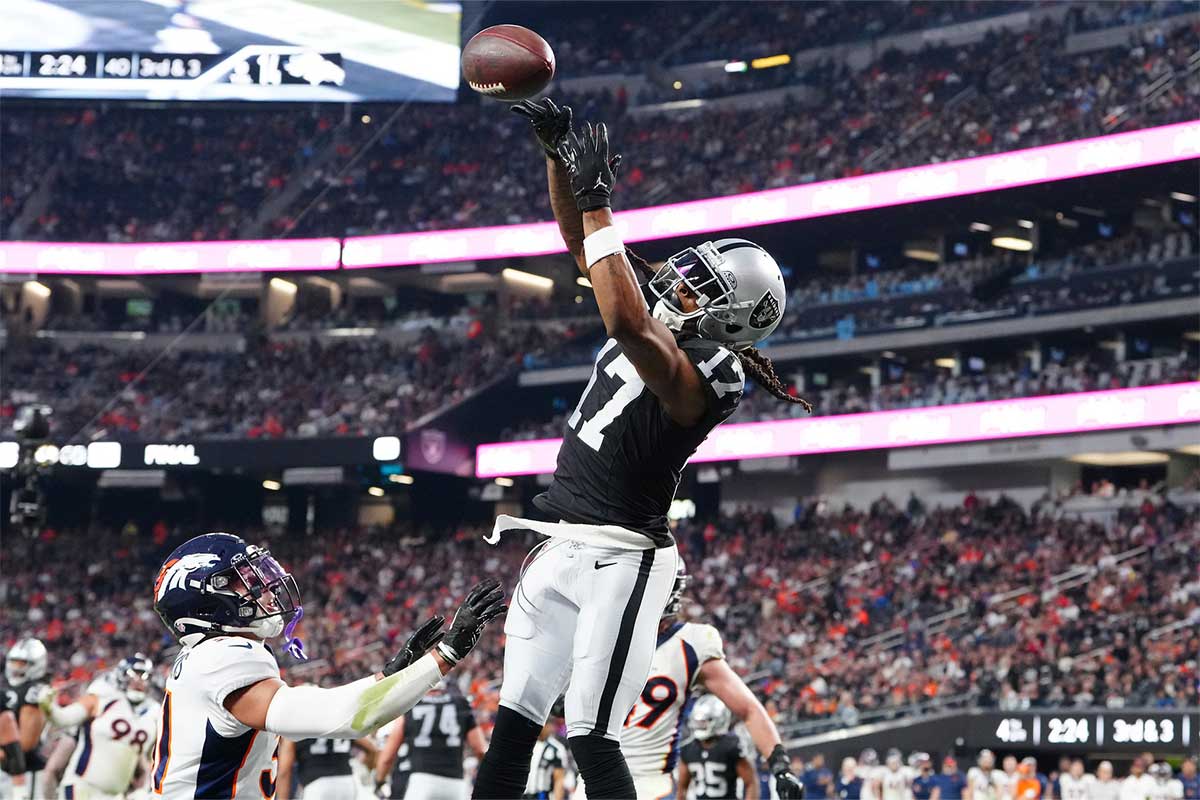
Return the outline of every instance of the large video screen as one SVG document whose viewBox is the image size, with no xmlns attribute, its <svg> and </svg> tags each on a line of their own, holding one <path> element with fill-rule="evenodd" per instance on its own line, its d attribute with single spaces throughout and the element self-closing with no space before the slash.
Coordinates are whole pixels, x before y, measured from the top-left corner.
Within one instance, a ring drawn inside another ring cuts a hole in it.
<svg viewBox="0 0 1200 800">
<path fill-rule="evenodd" d="M 0 96 L 174 100 L 331 101 L 453 101 L 458 87 L 461 7 L 458 3 L 411 0 L 5 0 L 0 35 Z"/>
</svg>

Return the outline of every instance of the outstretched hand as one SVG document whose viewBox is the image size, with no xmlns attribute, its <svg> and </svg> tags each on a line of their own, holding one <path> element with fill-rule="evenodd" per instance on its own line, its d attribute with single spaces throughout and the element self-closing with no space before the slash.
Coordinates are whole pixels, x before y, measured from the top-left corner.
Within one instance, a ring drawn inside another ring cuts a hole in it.
<svg viewBox="0 0 1200 800">
<path fill-rule="evenodd" d="M 405 669 L 440 642 L 443 636 L 442 628 L 446 622 L 443 616 L 435 616 L 424 623 L 409 637 L 404 646 L 384 667 L 382 674 L 386 677 Z"/>
<path fill-rule="evenodd" d="M 558 154 L 568 171 L 572 191 L 576 198 L 578 208 L 582 212 L 611 207 L 611 197 L 622 156 L 618 154 L 610 156 L 607 126 L 603 122 L 595 126 L 587 122 L 579 135 L 572 131 L 558 147 Z"/>
<path fill-rule="evenodd" d="M 510 107 L 511 111 L 529 120 L 540 143 L 547 156 L 558 159 L 558 148 L 571 131 L 573 115 L 569 105 L 558 106 L 548 97 L 539 101 L 531 100 L 524 100 Z"/>
<path fill-rule="evenodd" d="M 442 641 L 438 646 L 438 651 L 450 665 L 456 664 L 470 652 L 478 642 L 483 629 L 488 623 L 507 611 L 508 607 L 504 602 L 504 593 L 499 581 L 495 579 L 487 579 L 476 584 L 456 613 L 454 618 Z"/>
</svg>

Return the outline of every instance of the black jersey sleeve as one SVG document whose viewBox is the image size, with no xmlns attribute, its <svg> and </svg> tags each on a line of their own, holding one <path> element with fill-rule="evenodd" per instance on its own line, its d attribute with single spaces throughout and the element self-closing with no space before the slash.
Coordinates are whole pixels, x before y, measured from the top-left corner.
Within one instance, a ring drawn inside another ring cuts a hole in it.
<svg viewBox="0 0 1200 800">
<path fill-rule="evenodd" d="M 741 362 L 736 354 L 716 342 L 701 338 L 691 338 L 680 342 L 680 346 L 694 365 L 700 376 L 708 402 L 709 416 L 719 422 L 733 414 L 741 400 L 744 391 L 745 377 Z"/>
</svg>

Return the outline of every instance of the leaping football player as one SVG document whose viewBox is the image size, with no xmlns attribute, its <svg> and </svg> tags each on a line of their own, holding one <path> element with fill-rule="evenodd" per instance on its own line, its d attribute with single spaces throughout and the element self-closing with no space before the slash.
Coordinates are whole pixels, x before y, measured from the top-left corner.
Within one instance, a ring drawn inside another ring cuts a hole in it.
<svg viewBox="0 0 1200 800">
<path fill-rule="evenodd" d="M 475 798 L 519 798 L 526 784 L 534 746 L 555 700 L 564 693 L 569 748 L 592 797 L 631 798 L 637 793 L 620 745 L 621 727 L 646 683 L 654 653 L 658 623 L 674 582 L 678 558 L 666 518 L 685 464 L 706 436 L 737 409 L 747 370 L 770 392 L 794 403 L 766 359 L 752 347 L 778 327 L 786 299 L 783 277 L 774 259 L 758 245 L 737 238 L 706 242 L 673 255 L 648 282 L 655 308 L 650 307 L 613 220 L 611 202 L 620 156 L 610 155 L 607 129 L 603 124 L 572 133 L 570 109 L 548 101 L 519 103 L 513 110 L 530 119 L 546 155 L 551 205 L 566 245 L 593 288 L 608 337 L 578 404 L 568 419 L 552 485 L 533 501 L 541 520 L 498 517 L 491 543 L 505 530 L 532 530 L 549 537 L 533 549 L 505 625 L 505 661 L 500 703 L 490 746 L 477 774 Z"/>
</svg>

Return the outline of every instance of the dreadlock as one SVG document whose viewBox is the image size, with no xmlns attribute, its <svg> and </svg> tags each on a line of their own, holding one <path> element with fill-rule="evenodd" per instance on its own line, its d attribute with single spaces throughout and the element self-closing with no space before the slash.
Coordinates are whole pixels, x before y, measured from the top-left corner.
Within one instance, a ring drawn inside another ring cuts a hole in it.
<svg viewBox="0 0 1200 800">
<path fill-rule="evenodd" d="M 773 363 L 770 358 L 754 347 L 749 347 L 736 353 L 746 373 L 761 387 L 777 398 L 789 403 L 799 404 L 809 413 L 813 413 L 813 407 L 809 401 L 801 397 L 791 395 L 775 371 Z"/>
<path fill-rule="evenodd" d="M 772 360 L 753 346 L 736 352 L 746 374 L 765 390 L 777 398 L 786 402 L 801 405 L 808 414 L 813 412 L 813 405 L 804 398 L 790 394 L 775 370 Z M 625 253 L 632 266 L 641 270 L 648 276 L 654 276 L 655 270 L 647 260 L 635 253 L 632 249 L 626 248 Z"/>
</svg>

